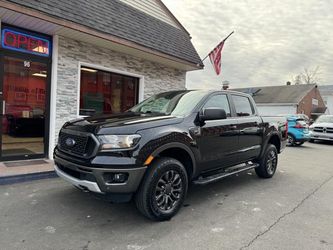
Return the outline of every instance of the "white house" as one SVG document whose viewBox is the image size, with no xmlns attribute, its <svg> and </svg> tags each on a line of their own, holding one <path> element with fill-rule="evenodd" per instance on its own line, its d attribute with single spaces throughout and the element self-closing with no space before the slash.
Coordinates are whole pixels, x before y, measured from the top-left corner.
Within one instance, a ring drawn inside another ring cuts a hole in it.
<svg viewBox="0 0 333 250">
<path fill-rule="evenodd" d="M 318 89 L 318 86 L 314 84 L 303 84 L 301 85 L 291 85 L 269 86 L 261 86 L 249 88 L 233 89 L 234 90 L 247 93 L 252 95 L 257 105 L 258 110 L 261 115 L 266 115 L 299 114 L 305 114 L 309 117 L 315 118 L 319 115 L 325 112 L 326 107 Z"/>
<path fill-rule="evenodd" d="M 325 85 L 323 86 L 319 86 L 319 90 L 326 106 L 327 107 L 326 114 L 330 114 L 333 115 L 333 85 Z"/>
</svg>

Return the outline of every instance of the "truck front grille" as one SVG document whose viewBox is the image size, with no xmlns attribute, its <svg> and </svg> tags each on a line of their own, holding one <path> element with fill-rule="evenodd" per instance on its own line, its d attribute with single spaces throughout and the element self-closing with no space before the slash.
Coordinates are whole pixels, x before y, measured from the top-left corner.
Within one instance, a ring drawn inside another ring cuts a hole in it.
<svg viewBox="0 0 333 250">
<path fill-rule="evenodd" d="M 88 133 L 85 133 L 73 131 L 69 131 L 64 129 L 60 131 L 58 142 L 58 148 L 63 152 L 82 157 L 87 158 L 94 155 L 93 154 L 97 152 L 98 146 L 97 140 L 92 134 Z"/>
<path fill-rule="evenodd" d="M 323 132 L 323 127 L 315 127 L 314 130 L 316 132 Z"/>
<path fill-rule="evenodd" d="M 61 149 L 80 155 L 84 155 L 86 151 L 87 141 L 88 143 L 88 137 L 86 136 L 79 136 L 71 134 L 69 134 L 61 132 L 59 138 L 60 145 Z M 67 140 L 72 140 L 76 143 L 72 146 L 71 146 L 67 144 Z"/>
<path fill-rule="evenodd" d="M 323 127 L 314 127 L 313 131 L 315 132 L 324 133 L 333 133 L 333 128 Z"/>
</svg>

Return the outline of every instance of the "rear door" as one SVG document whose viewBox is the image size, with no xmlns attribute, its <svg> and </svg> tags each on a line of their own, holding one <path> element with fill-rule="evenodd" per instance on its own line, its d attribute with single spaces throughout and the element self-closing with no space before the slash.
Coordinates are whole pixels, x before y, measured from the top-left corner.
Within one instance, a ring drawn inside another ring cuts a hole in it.
<svg viewBox="0 0 333 250">
<path fill-rule="evenodd" d="M 211 95 L 203 106 L 201 110 L 205 108 L 221 108 L 225 110 L 227 114 L 227 119 L 215 120 L 206 121 L 201 127 L 200 137 L 197 138 L 197 145 L 200 152 L 201 158 L 201 162 L 202 170 L 208 170 L 221 167 L 232 165 L 236 160 L 235 151 L 237 151 L 238 147 L 237 119 L 231 115 L 231 110 L 228 95 L 221 93 Z"/>
<path fill-rule="evenodd" d="M 232 94 L 231 97 L 234 105 L 235 113 L 237 116 L 237 129 L 239 132 L 239 140 L 237 158 L 241 162 L 247 161 L 257 157 L 260 154 L 263 141 L 262 140 L 263 137 L 262 132 L 262 121 L 261 117 L 256 114 L 256 110 L 253 103 L 249 97 L 244 95 Z"/>
</svg>

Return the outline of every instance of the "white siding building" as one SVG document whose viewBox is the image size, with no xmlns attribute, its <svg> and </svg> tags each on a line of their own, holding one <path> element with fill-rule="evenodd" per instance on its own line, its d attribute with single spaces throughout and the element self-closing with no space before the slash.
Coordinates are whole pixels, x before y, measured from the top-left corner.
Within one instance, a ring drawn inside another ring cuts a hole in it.
<svg viewBox="0 0 333 250">
<path fill-rule="evenodd" d="M 322 85 L 324 86 L 319 86 L 319 90 L 322 96 L 324 101 L 327 108 L 326 113 L 327 114 L 333 115 L 333 85 Z"/>
<path fill-rule="evenodd" d="M 257 103 L 257 108 L 260 115 L 267 116 L 285 114 L 296 114 L 297 112 L 297 104 L 292 103 L 280 104 L 267 104 Z"/>
<path fill-rule="evenodd" d="M 252 95 L 257 105 L 258 110 L 260 114 L 264 116 L 275 115 L 298 114 L 305 114 L 309 117 L 315 118 L 316 117 L 324 112 L 326 108 L 322 98 L 318 90 L 318 86 L 313 84 L 303 84 L 301 85 L 291 85 L 269 86 L 261 86 L 249 88 L 234 89 L 234 90 L 244 92 Z"/>
</svg>

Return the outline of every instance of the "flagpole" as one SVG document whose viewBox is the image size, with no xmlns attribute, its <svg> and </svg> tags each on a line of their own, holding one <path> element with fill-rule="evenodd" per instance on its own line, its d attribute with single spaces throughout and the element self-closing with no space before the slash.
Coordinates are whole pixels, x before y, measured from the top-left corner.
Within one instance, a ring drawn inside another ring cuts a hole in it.
<svg viewBox="0 0 333 250">
<path fill-rule="evenodd" d="M 216 47 L 220 45 L 222 43 L 226 41 L 234 32 L 233 30 L 229 35 L 222 40 Z M 202 59 L 202 63 L 207 57 L 208 59 L 208 57 L 210 53 Z"/>
</svg>

